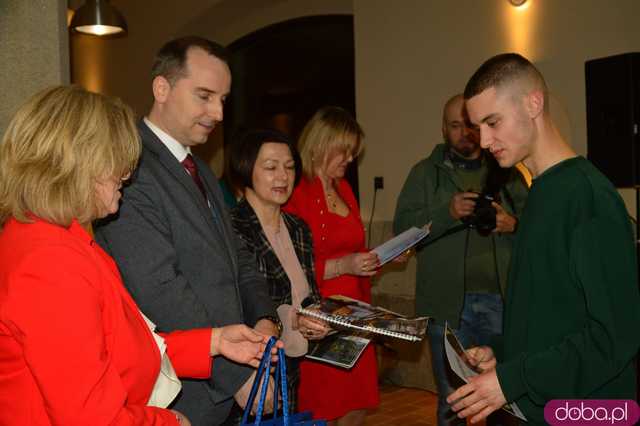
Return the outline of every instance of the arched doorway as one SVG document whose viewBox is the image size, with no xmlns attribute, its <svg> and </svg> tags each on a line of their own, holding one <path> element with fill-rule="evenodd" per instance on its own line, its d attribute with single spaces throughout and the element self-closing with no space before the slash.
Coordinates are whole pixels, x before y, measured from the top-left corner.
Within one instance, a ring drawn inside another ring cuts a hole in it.
<svg viewBox="0 0 640 426">
<path fill-rule="evenodd" d="M 243 37 L 228 46 L 231 56 L 230 62 L 233 78 L 232 92 L 225 108 L 225 145 L 229 144 L 235 130 L 242 126 L 265 126 L 274 127 L 297 139 L 304 125 L 317 109 L 326 105 L 338 105 L 355 114 L 355 89 L 353 19 L 352 15 L 325 15 L 299 18 L 271 25 Z M 358 197 L 357 163 L 353 162 L 347 172 L 347 178 Z"/>
</svg>

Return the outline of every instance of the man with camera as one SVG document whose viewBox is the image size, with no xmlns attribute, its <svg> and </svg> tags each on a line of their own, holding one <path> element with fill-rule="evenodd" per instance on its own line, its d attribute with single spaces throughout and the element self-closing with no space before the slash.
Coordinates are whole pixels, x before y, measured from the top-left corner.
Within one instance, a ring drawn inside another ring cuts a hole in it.
<svg viewBox="0 0 640 426">
<path fill-rule="evenodd" d="M 448 323 L 464 346 L 485 344 L 502 332 L 502 307 L 513 236 L 517 226 L 517 217 L 523 208 L 528 189 L 520 172 L 516 168 L 501 169 L 489 153 L 481 149 L 477 133 L 468 126 L 462 95 L 455 95 L 444 105 L 442 130 L 445 142 L 436 146 L 430 156 L 416 164 L 410 172 L 398 198 L 393 227 L 397 235 L 412 226 L 420 226 L 432 221 L 431 233 L 417 251 L 416 296 L 416 315 L 428 315 L 435 319 L 428 329 L 432 353 L 432 363 L 439 395 L 438 408 L 438 425 L 466 424 L 464 419 L 457 419 L 445 399 L 459 385 L 451 380 L 451 373 L 446 364 L 443 345 L 444 323 Z"/>
</svg>

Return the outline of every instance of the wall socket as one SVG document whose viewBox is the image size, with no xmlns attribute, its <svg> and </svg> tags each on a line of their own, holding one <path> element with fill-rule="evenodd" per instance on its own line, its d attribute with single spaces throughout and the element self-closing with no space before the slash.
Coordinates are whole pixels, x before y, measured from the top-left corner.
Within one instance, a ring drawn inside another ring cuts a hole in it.
<svg viewBox="0 0 640 426">
<path fill-rule="evenodd" d="M 375 176 L 374 179 L 374 191 L 380 189 L 384 189 L 384 178 L 381 176 Z"/>
</svg>

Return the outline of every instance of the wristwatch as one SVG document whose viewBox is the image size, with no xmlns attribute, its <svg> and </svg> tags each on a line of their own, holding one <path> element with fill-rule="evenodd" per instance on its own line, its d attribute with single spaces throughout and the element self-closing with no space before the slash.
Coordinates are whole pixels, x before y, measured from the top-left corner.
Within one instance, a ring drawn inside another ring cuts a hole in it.
<svg viewBox="0 0 640 426">
<path fill-rule="evenodd" d="M 275 324 L 277 329 L 278 333 L 277 337 L 279 338 L 282 334 L 283 329 L 283 325 L 281 321 L 278 317 L 271 315 L 266 315 L 261 317 L 256 322 L 256 323 L 261 320 L 264 319 L 268 320 Z"/>
</svg>

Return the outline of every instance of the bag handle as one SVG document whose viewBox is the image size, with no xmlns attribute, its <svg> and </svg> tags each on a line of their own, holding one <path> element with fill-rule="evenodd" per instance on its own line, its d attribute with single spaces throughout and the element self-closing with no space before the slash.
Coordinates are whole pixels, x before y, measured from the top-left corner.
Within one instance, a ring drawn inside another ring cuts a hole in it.
<svg viewBox="0 0 640 426">
<path fill-rule="evenodd" d="M 254 425 L 258 426 L 261 422 L 268 387 L 269 369 L 271 365 L 271 352 L 276 342 L 276 338 L 272 336 L 268 341 L 255 377 L 243 415 L 242 421 L 242 425 L 246 425 L 254 401 L 258 390 L 258 386 L 262 386 L 256 414 Z M 285 354 L 283 348 L 278 348 L 278 361 L 276 364 L 274 394 L 274 419 L 277 418 L 279 389 L 281 387 L 282 396 L 283 422 L 285 426 L 289 425 L 289 416 L 288 397 Z M 265 379 L 260 385 L 260 381 L 264 375 Z"/>
<path fill-rule="evenodd" d="M 283 423 L 284 426 L 289 426 L 289 416 L 288 393 L 287 381 L 286 362 L 285 354 L 283 348 L 278 348 L 278 361 L 275 372 L 274 401 L 274 413 L 273 418 L 278 419 L 278 398 L 279 394 L 278 387 L 281 386 L 282 403 Z"/>
<path fill-rule="evenodd" d="M 273 410 L 273 417 L 274 419 L 278 417 L 277 415 L 278 411 L 278 399 L 280 384 L 280 369 L 279 362 L 278 362 L 275 367 L 276 367 L 274 373 L 274 387 Z M 279 351 L 277 355 L 280 355 Z"/>
<path fill-rule="evenodd" d="M 246 425 L 255 397 L 257 393 L 261 378 L 270 365 L 270 354 L 274 344 L 275 344 L 275 339 L 273 336 L 267 343 L 265 350 L 258 368 L 256 372 L 255 378 L 244 410 L 242 421 L 242 425 Z M 261 419 L 261 410 L 258 413 Z M 256 421 L 259 421 L 258 417 Z"/>
</svg>

